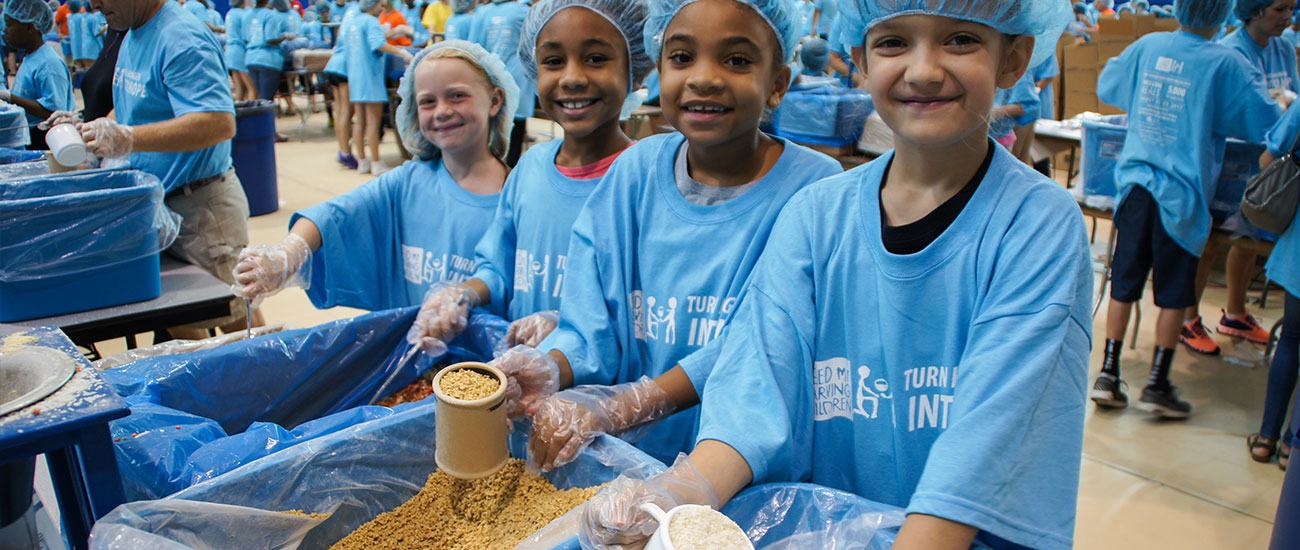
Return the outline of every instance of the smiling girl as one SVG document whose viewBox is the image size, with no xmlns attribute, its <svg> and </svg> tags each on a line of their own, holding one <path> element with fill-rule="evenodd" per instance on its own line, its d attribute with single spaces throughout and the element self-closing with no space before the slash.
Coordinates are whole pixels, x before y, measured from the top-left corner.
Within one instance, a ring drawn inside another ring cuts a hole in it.
<svg viewBox="0 0 1300 550">
<path fill-rule="evenodd" d="M 236 271 L 236 294 L 249 298 L 273 294 L 291 283 L 305 286 L 313 304 L 322 309 L 339 305 L 374 310 L 416 305 L 432 283 L 444 280 L 465 280 L 473 274 L 473 249 L 491 221 L 507 171 L 503 161 L 518 90 L 500 59 L 474 44 L 462 41 L 444 41 L 423 50 L 412 60 L 399 86 L 400 104 L 396 117 L 400 138 L 416 158 L 346 194 L 293 214 L 290 234 L 277 245 L 245 248 Z"/>
<path fill-rule="evenodd" d="M 787 203 L 755 268 L 703 394 L 697 447 L 662 475 L 643 481 L 620 478 L 589 503 L 583 519 L 584 548 L 636 543 L 650 534 L 653 523 L 634 503 L 721 505 L 751 482 L 808 481 L 906 509 L 908 514 L 892 548 L 969 548 L 974 539 L 996 548 L 1069 548 L 1072 542 L 1084 418 L 1084 393 L 1091 325 L 1088 307 L 1092 275 L 1082 218 L 1068 193 L 990 141 L 988 121 L 998 90 L 1012 87 L 1032 63 L 1049 54 L 1071 15 L 1065 2 L 998 0 L 975 2 L 841 0 L 840 11 L 855 58 L 882 118 L 894 132 L 894 150 L 869 164 L 805 188 Z"/>
</svg>

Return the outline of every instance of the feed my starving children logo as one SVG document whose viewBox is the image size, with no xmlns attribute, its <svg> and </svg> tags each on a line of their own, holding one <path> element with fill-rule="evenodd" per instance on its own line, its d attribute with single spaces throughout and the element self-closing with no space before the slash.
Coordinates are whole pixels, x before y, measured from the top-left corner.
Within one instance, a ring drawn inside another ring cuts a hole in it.
<svg viewBox="0 0 1300 550">
<path fill-rule="evenodd" d="M 629 302 L 633 317 L 635 337 L 643 341 L 675 345 L 679 344 L 679 328 L 686 327 L 685 344 L 692 347 L 700 347 L 707 344 L 719 335 L 725 326 L 726 320 L 736 305 L 736 297 L 721 298 L 707 295 L 687 296 L 682 300 L 675 296 L 664 298 L 646 294 L 638 290 L 629 293 Z M 684 313 L 689 322 L 683 325 L 678 324 L 679 313 Z"/>
<path fill-rule="evenodd" d="M 472 278 L 476 265 L 474 259 L 462 257 L 454 254 L 447 254 L 437 255 L 420 247 L 410 246 L 402 244 L 402 251 L 404 275 L 405 279 L 414 284 L 421 285 L 446 280 L 457 282 L 463 282 Z"/>
<path fill-rule="evenodd" d="M 825 421 L 837 418 L 851 419 L 856 415 L 869 420 L 876 420 L 885 417 L 897 428 L 898 422 L 895 407 L 895 392 L 888 379 L 864 364 L 854 368 L 847 358 L 838 357 L 815 362 L 813 367 L 814 393 L 814 421 Z M 947 429 L 958 368 L 947 366 L 927 366 L 907 369 L 903 373 L 903 392 L 907 401 L 899 403 L 906 407 L 906 428 L 909 432 L 927 428 Z"/>
<path fill-rule="evenodd" d="M 561 292 L 566 262 L 566 255 L 554 255 L 554 264 L 550 254 L 536 255 L 526 250 L 520 249 L 516 251 L 513 289 L 517 292 L 524 293 L 533 293 L 535 290 L 542 294 L 548 294 L 553 298 L 561 297 Z"/>
</svg>

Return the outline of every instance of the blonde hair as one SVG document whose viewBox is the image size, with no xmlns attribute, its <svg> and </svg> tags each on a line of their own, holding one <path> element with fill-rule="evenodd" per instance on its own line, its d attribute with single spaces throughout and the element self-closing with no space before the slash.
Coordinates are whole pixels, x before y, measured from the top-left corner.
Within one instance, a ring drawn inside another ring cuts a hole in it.
<svg viewBox="0 0 1300 550">
<path fill-rule="evenodd" d="M 471 54 L 456 48 L 445 48 L 432 51 L 422 60 L 421 65 L 436 59 L 461 59 L 468 63 L 482 80 L 483 84 L 494 93 L 500 91 L 502 99 L 498 113 L 490 119 L 488 146 L 491 153 L 498 158 L 504 160 L 507 154 L 510 136 L 506 128 L 506 124 L 513 121 L 513 113 L 506 113 L 506 91 L 493 83 L 489 74 Z"/>
</svg>

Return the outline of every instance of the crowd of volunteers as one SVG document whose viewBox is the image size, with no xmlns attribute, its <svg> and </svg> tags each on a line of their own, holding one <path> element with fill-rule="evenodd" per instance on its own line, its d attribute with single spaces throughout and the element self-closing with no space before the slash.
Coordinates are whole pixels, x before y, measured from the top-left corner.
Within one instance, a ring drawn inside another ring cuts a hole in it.
<svg viewBox="0 0 1300 550">
<path fill-rule="evenodd" d="M 420 306 L 407 339 L 431 356 L 444 352 L 477 309 L 509 320 L 508 347 L 491 362 L 509 377 L 508 414 L 531 419 L 527 459 L 543 471 L 562 466 L 602 433 L 622 437 L 671 467 L 650 479 L 619 478 L 599 493 L 582 513 L 580 538 L 590 548 L 642 544 L 658 525 L 638 503 L 723 505 L 749 484 L 802 480 L 907 509 L 894 548 L 1071 548 L 1074 540 L 1086 406 L 1128 407 L 1122 372 L 1149 365 L 1120 357 L 1131 312 L 1150 280 L 1157 308 L 1154 355 L 1136 406 L 1160 418 L 1184 419 L 1192 413 L 1169 377 L 1176 348 L 1218 354 L 1198 308 L 1217 249 L 1209 209 L 1228 137 L 1266 146 L 1259 166 L 1290 156 L 1300 143 L 1300 112 L 1287 109 L 1299 95 L 1296 0 L 1177 0 L 1171 3 L 1042 0 L 357 0 L 66 0 L 4 0 L 3 45 L 8 73 L 0 98 L 25 110 L 33 149 L 44 149 L 51 126 L 74 123 L 102 166 L 127 166 L 157 176 L 182 224 L 171 254 L 229 283 L 237 296 L 230 317 L 171 330 L 185 339 L 262 324 L 261 299 L 297 285 L 318 309 L 342 305 L 368 310 Z M 1087 230 L 1076 200 L 1032 154 L 1035 121 L 1055 118 L 1058 40 L 1095 33 L 1100 20 L 1128 12 L 1176 19 L 1178 31 L 1147 34 L 1106 64 L 1097 81 L 1097 98 L 1130 114 L 1116 169 L 1115 242 L 1101 365 L 1090 365 L 1095 280 Z M 339 166 L 376 177 L 346 193 L 293 213 L 287 235 L 275 244 L 248 246 L 248 200 L 231 163 L 237 101 L 291 99 L 300 88 L 328 97 Z M 837 159 L 772 131 L 773 114 L 792 90 L 821 86 L 864 89 L 892 138 L 892 151 L 846 172 Z M 1266 261 L 1267 278 L 1285 289 L 1285 313 L 1258 431 L 1247 442 L 1252 459 L 1288 464 L 1292 430 L 1286 421 L 1300 366 L 1300 236 L 1292 223 Z M 1245 306 L 1257 256 L 1248 246 L 1226 246 L 1227 299 L 1216 332 L 1266 344 L 1271 336 Z M 672 131 L 634 140 L 619 122 L 645 103 L 658 106 Z M 541 115 L 562 127 L 563 137 L 526 148 L 526 120 Z M 379 156 L 386 126 L 412 159 L 390 169 Z M 299 50 L 328 53 L 328 65 L 306 80 L 294 69 Z"/>
</svg>

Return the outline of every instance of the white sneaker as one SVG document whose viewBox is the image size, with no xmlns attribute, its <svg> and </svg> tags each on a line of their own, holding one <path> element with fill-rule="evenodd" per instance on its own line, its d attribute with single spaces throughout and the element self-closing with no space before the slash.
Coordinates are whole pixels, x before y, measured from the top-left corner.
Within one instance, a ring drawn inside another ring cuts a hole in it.
<svg viewBox="0 0 1300 550">
<path fill-rule="evenodd" d="M 359 159 L 358 164 L 357 171 L 361 174 L 366 174 L 371 172 L 371 161 L 368 159 Z"/>
<path fill-rule="evenodd" d="M 370 167 L 371 169 L 371 174 L 374 176 L 379 176 L 389 170 L 385 163 L 381 160 L 374 160 Z"/>
</svg>

